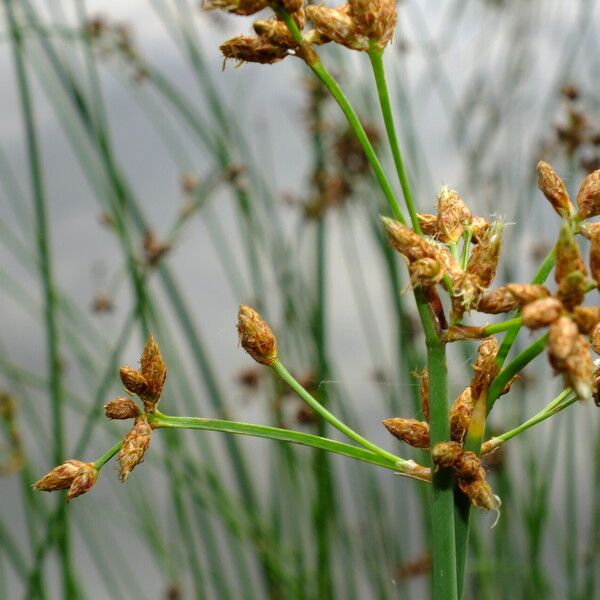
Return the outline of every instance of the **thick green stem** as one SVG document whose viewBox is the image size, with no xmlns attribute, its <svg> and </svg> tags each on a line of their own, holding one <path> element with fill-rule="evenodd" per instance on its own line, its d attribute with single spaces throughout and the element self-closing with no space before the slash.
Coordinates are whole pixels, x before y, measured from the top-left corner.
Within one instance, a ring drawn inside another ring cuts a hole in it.
<svg viewBox="0 0 600 600">
<path fill-rule="evenodd" d="M 404 163 L 395 127 L 392 109 L 385 74 L 383 59 L 383 50 L 374 46 L 369 52 L 370 59 L 378 93 L 383 118 L 394 162 L 404 198 L 414 230 L 420 234 L 421 230 L 419 223 L 410 185 L 407 172 Z"/>
</svg>

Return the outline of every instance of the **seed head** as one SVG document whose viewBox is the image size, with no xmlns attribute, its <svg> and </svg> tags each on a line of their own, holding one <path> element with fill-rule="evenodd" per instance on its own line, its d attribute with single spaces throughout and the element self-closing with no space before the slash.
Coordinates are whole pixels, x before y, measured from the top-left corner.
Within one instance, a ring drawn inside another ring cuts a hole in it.
<svg viewBox="0 0 600 600">
<path fill-rule="evenodd" d="M 591 240 L 594 235 L 598 233 L 600 234 L 600 222 L 593 222 L 591 223 L 581 223 L 579 226 L 579 231 L 587 240 Z"/>
<path fill-rule="evenodd" d="M 477 311 L 489 314 L 498 314 L 513 311 L 519 307 L 519 303 L 515 296 L 510 292 L 509 288 L 505 286 L 488 293 L 481 297 L 477 306 Z"/>
<path fill-rule="evenodd" d="M 580 251 L 570 226 L 566 224 L 562 227 L 559 239 L 556 246 L 556 262 L 555 279 L 558 284 L 569 274 L 576 271 L 580 272 L 585 276 L 587 272 Z"/>
<path fill-rule="evenodd" d="M 555 211 L 562 217 L 567 219 L 572 217 L 574 213 L 574 208 L 571 202 L 565 185 L 563 181 L 555 172 L 550 165 L 543 161 L 540 161 L 537 166 L 538 180 L 538 186 L 551 204 Z"/>
<path fill-rule="evenodd" d="M 547 326 L 558 318 L 564 310 L 562 302 L 555 298 L 549 297 L 537 300 L 525 306 L 521 313 L 523 324 L 530 329 L 536 329 Z"/>
<path fill-rule="evenodd" d="M 573 271 L 564 277 L 561 281 L 556 295 L 562 302 L 565 307 L 570 310 L 579 305 L 583 302 L 588 285 L 588 279 L 585 274 L 584 274 L 579 271 Z"/>
<path fill-rule="evenodd" d="M 471 480 L 465 479 L 461 479 L 459 482 L 459 486 L 461 490 L 470 499 L 472 504 L 483 511 L 498 510 L 500 506 L 500 501 L 498 497 L 494 495 L 490 485 L 485 479 L 475 479 Z"/>
<path fill-rule="evenodd" d="M 438 213 L 437 218 L 441 241 L 447 242 L 457 242 L 463 234 L 465 224 L 469 224 L 472 219 L 471 213 L 457 192 L 445 186 L 439 193 L 437 207 Z"/>
<path fill-rule="evenodd" d="M 166 367 L 157 344 L 151 335 L 140 358 L 141 367 L 140 371 L 147 383 L 146 389 L 140 396 L 144 402 L 144 406 L 147 412 L 151 412 L 151 410 L 158 402 L 161 396 L 166 377 Z"/>
<path fill-rule="evenodd" d="M 474 216 L 471 223 L 470 227 L 472 234 L 472 243 L 479 243 L 479 241 L 487 236 L 489 231 L 492 226 L 490 222 L 484 218 L 479 216 Z"/>
<path fill-rule="evenodd" d="M 145 453 L 150 443 L 152 430 L 145 416 L 141 415 L 136 418 L 133 428 L 124 436 L 118 459 L 120 467 L 119 474 L 119 480 L 125 481 L 133 469 L 142 462 Z"/>
<path fill-rule="evenodd" d="M 429 423 L 418 421 L 414 419 L 394 418 L 390 418 L 383 421 L 384 425 L 391 434 L 401 441 L 406 443 L 416 448 L 424 449 L 429 447 Z"/>
<path fill-rule="evenodd" d="M 421 229 L 423 234 L 433 237 L 437 237 L 440 232 L 438 228 L 438 217 L 437 215 L 422 213 L 417 213 L 417 218 Z"/>
<path fill-rule="evenodd" d="M 293 49 L 298 45 L 292 37 L 285 23 L 282 21 L 273 18 L 266 20 L 258 20 L 253 23 L 253 28 L 257 35 L 266 43 L 279 47 Z"/>
<path fill-rule="evenodd" d="M 578 326 L 580 333 L 589 335 L 595 327 L 600 321 L 600 307 L 576 306 L 573 310 L 571 315 L 574 321 Z"/>
<path fill-rule="evenodd" d="M 485 480 L 485 472 L 482 467 L 480 459 L 473 451 L 462 451 L 454 463 L 453 467 L 457 476 L 463 480 Z"/>
<path fill-rule="evenodd" d="M 439 261 L 433 258 L 422 258 L 410 263 L 409 268 L 410 277 L 413 288 L 417 288 L 419 287 L 426 288 L 433 287 L 443 279 L 445 271 Z"/>
<path fill-rule="evenodd" d="M 266 0 L 204 0 L 202 3 L 202 10 L 211 10 L 220 9 L 237 15 L 248 16 L 256 13 L 263 9 L 267 6 Z"/>
<path fill-rule="evenodd" d="M 481 342 L 478 349 L 478 353 L 475 361 L 473 365 L 474 374 L 470 386 L 472 397 L 472 402 L 475 403 L 488 389 L 491 383 L 498 373 L 499 367 L 495 360 L 499 349 L 499 343 L 495 337 L 491 337 Z"/>
<path fill-rule="evenodd" d="M 550 296 L 550 292 L 542 285 L 536 284 L 508 284 L 506 287 L 515 298 L 521 307 L 526 305 L 539 299 L 545 298 Z"/>
<path fill-rule="evenodd" d="M 285 58 L 288 54 L 288 49 L 284 47 L 275 46 L 259 38 L 241 35 L 230 39 L 221 44 L 220 49 L 225 59 L 233 59 L 239 64 L 246 62 L 253 62 L 263 64 L 273 64 Z"/>
<path fill-rule="evenodd" d="M 62 464 L 54 468 L 37 482 L 33 484 L 33 488 L 39 491 L 55 491 L 69 488 L 78 472 L 87 463 L 74 459 L 69 459 Z"/>
<path fill-rule="evenodd" d="M 459 397 L 455 400 L 450 409 L 450 417 L 451 439 L 456 442 L 462 443 L 463 440 L 470 423 L 474 404 L 470 385 L 461 393 Z"/>
<path fill-rule="evenodd" d="M 571 352 L 565 362 L 564 373 L 566 383 L 572 387 L 580 400 L 586 400 L 590 398 L 595 388 L 593 360 L 591 356 L 586 338 L 582 335 L 578 335 Z"/>
<path fill-rule="evenodd" d="M 376 46 L 381 49 L 385 48 L 392 38 L 397 20 L 396 5 L 396 0 L 348 0 L 349 11 L 351 16 L 354 21 L 357 32 L 369 40 Z"/>
<path fill-rule="evenodd" d="M 502 239 L 502 224 L 496 223 L 493 227 L 489 229 L 486 235 L 480 237 L 479 241 L 474 247 L 468 260 L 467 272 L 474 275 L 479 279 L 480 283 L 483 288 L 488 288 L 494 279 L 501 251 Z"/>
<path fill-rule="evenodd" d="M 453 285 L 453 290 L 452 307 L 455 318 L 460 319 L 464 314 L 477 306 L 484 290 L 481 284 L 479 277 L 475 274 L 467 272 L 463 272 L 457 276 L 451 276 Z"/>
<path fill-rule="evenodd" d="M 67 499 L 69 502 L 75 498 L 91 490 L 97 480 L 100 471 L 91 463 L 84 463 L 77 472 L 67 493 Z"/>
<path fill-rule="evenodd" d="M 585 219 L 596 216 L 600 213 L 600 170 L 596 170 L 585 177 L 580 187 L 577 198 L 578 209 L 577 217 L 581 219 Z"/>
<path fill-rule="evenodd" d="M 134 418 L 138 415 L 140 411 L 135 403 L 132 399 L 125 397 L 119 397 L 110 401 L 104 406 L 105 412 L 105 416 L 109 419 L 113 419 L 122 420 Z"/>
<path fill-rule="evenodd" d="M 451 468 L 463 451 L 460 444 L 454 441 L 442 442 L 435 445 L 432 450 L 432 461 L 435 466 L 439 468 Z"/>
<path fill-rule="evenodd" d="M 356 29 L 354 20 L 349 14 L 348 4 L 336 9 L 317 5 L 309 5 L 306 9 L 307 16 L 313 24 L 315 30 L 320 38 L 321 43 L 329 41 L 342 45 L 350 49 L 365 51 L 369 49 L 369 39 L 363 35 L 359 35 Z"/>
<path fill-rule="evenodd" d="M 248 306 L 240 305 L 238 316 L 238 323 L 237 328 L 241 345 L 252 358 L 261 364 L 268 366 L 272 365 L 277 358 L 277 343 L 271 329 L 258 313 Z"/>
<path fill-rule="evenodd" d="M 148 383 L 140 371 L 125 366 L 120 368 L 120 378 L 126 390 L 132 394 L 135 394 L 141 396 L 147 391 Z"/>
<path fill-rule="evenodd" d="M 553 364 L 563 364 L 572 351 L 579 334 L 577 326 L 572 319 L 566 316 L 561 316 L 551 324 L 549 328 L 548 351 Z"/>
</svg>

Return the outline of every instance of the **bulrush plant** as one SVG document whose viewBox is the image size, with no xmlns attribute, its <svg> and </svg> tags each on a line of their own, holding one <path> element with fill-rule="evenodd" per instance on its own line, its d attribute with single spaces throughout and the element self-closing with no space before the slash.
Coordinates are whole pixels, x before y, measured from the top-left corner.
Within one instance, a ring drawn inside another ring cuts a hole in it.
<svg viewBox="0 0 600 600">
<path fill-rule="evenodd" d="M 69 500 L 90 490 L 104 465 L 118 453 L 119 477 L 123 482 L 143 460 L 155 431 L 163 428 L 208 430 L 266 438 L 309 446 L 381 467 L 430 485 L 431 549 L 434 600 L 456 600 L 463 596 L 471 507 L 499 512 L 501 501 L 488 482 L 480 457 L 579 400 L 589 408 L 591 396 L 597 398 L 600 370 L 594 367 L 590 350 L 600 351 L 600 307 L 583 305 L 587 293 L 600 286 L 600 224 L 586 222 L 600 213 L 600 170 L 583 179 L 575 207 L 562 180 L 547 163 L 538 163 L 538 186 L 557 214 L 557 242 L 530 283 L 511 283 L 492 289 L 502 250 L 503 223 L 474 215 L 457 192 L 445 186 L 439 193 L 434 211 L 419 213 L 415 207 L 395 128 L 385 76 L 383 54 L 392 39 L 396 22 L 395 0 L 351 0 L 341 7 L 305 6 L 301 0 L 205 1 L 205 7 L 247 16 L 269 7 L 275 16 L 254 22 L 254 36 L 237 36 L 220 46 L 226 60 L 272 64 L 294 55 L 304 61 L 339 104 L 374 173 L 393 214 L 380 222 L 391 245 L 405 260 L 426 341 L 427 367 L 418 372 L 424 421 L 392 415 L 383 422 L 388 431 L 401 442 L 425 451 L 422 465 L 393 453 L 360 434 L 319 402 L 288 370 L 281 358 L 286 349 L 279 347 L 270 325 L 251 307 L 240 305 L 237 328 L 242 347 L 257 363 L 270 369 L 297 394 L 316 415 L 343 434 L 350 443 L 298 431 L 201 417 L 169 416 L 157 410 L 167 372 L 157 344 L 151 337 L 142 353 L 140 369 L 121 367 L 120 376 L 128 396 L 114 399 L 105 406 L 106 418 L 133 420 L 133 426 L 123 439 L 93 463 L 68 460 L 33 485 L 44 491 L 67 489 Z M 409 217 L 405 218 L 397 196 L 352 105 L 323 64 L 317 50 L 328 42 L 368 54 L 392 156 Z M 552 369 L 564 379 L 564 390 L 542 410 L 516 428 L 485 440 L 486 419 L 500 396 L 510 393 L 511 386 L 524 368 L 546 350 Z M 472 377 L 455 400 L 449 403 L 447 379 L 447 344 L 479 339 Z M 544 333 L 508 362 L 509 353 L 522 327 Z M 464 321 L 473 311 L 488 315 L 515 313 L 507 320 L 478 327 Z M 576 239 L 581 234 L 590 241 L 589 261 L 585 261 Z M 544 285 L 554 267 L 556 286 Z"/>
</svg>

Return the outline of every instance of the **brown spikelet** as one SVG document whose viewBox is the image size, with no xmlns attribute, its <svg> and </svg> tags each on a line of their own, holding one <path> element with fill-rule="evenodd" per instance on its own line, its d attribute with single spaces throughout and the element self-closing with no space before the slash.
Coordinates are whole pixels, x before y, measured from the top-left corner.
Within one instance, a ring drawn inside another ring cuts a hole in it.
<svg viewBox="0 0 600 600">
<path fill-rule="evenodd" d="M 499 347 L 499 343 L 495 337 L 491 337 L 481 342 L 478 349 L 478 353 L 475 361 L 473 365 L 474 374 L 470 386 L 473 404 L 488 390 L 491 383 L 498 373 L 499 367 L 496 361 L 496 357 Z"/>
<path fill-rule="evenodd" d="M 136 404 L 132 399 L 125 397 L 119 397 L 110 401 L 104 406 L 105 412 L 105 416 L 109 419 L 123 420 L 128 419 L 135 418 L 140 412 Z"/>
<path fill-rule="evenodd" d="M 591 240 L 595 234 L 600 234 L 600 222 L 593 222 L 591 223 L 581 223 L 579 226 L 579 231 L 587 240 Z"/>
<path fill-rule="evenodd" d="M 273 45 L 259 38 L 241 35 L 230 39 L 221 44 L 220 49 L 225 59 L 233 59 L 239 64 L 246 62 L 251 62 L 263 64 L 273 64 L 285 58 L 288 54 L 287 48 Z"/>
<path fill-rule="evenodd" d="M 564 374 L 566 383 L 572 387 L 580 400 L 586 400 L 590 398 L 595 388 L 594 373 L 593 363 L 588 344 L 586 339 L 583 335 L 579 335 L 574 344 L 571 352 L 565 362 L 563 374 Z"/>
<path fill-rule="evenodd" d="M 143 401 L 146 411 L 157 404 L 161 396 L 166 377 L 166 367 L 157 344 L 151 335 L 140 358 L 141 367 L 140 371 L 147 383 L 146 389 L 143 394 L 139 394 Z"/>
<path fill-rule="evenodd" d="M 505 286 L 497 289 L 482 296 L 477 305 L 477 311 L 489 314 L 497 314 L 509 312 L 515 310 L 519 307 L 519 302 L 511 292 L 509 288 Z"/>
<path fill-rule="evenodd" d="M 253 23 L 253 28 L 256 34 L 265 42 L 274 46 L 286 48 L 290 49 L 294 49 L 298 44 L 292 37 L 285 23 L 282 21 L 281 21 L 274 18 L 266 20 L 258 20 Z"/>
<path fill-rule="evenodd" d="M 600 323 L 597 323 L 593 329 L 590 333 L 590 341 L 592 349 L 598 354 L 600 354 Z"/>
<path fill-rule="evenodd" d="M 568 275 L 576 271 L 581 272 L 584 276 L 587 273 L 584 262 L 581 256 L 580 250 L 570 226 L 566 224 L 562 227 L 559 239 L 556 246 L 556 262 L 555 279 L 558 284 Z"/>
<path fill-rule="evenodd" d="M 134 426 L 124 437 L 118 459 L 120 467 L 119 472 L 119 480 L 125 481 L 133 469 L 142 462 L 145 453 L 150 443 L 152 430 L 145 416 L 143 415 L 136 418 Z"/>
<path fill-rule="evenodd" d="M 588 280 L 587 276 L 579 271 L 573 271 L 565 276 L 560 282 L 556 295 L 563 304 L 567 310 L 571 310 L 576 306 L 580 305 L 583 301 L 588 287 Z"/>
<path fill-rule="evenodd" d="M 384 425 L 391 434 L 398 439 L 416 448 L 424 449 L 429 447 L 429 424 L 426 422 L 422 422 L 415 419 L 394 418 L 390 418 L 383 421 Z"/>
<path fill-rule="evenodd" d="M 590 334 L 591 332 L 600 321 L 600 307 L 576 306 L 572 312 L 572 318 L 579 328 L 580 333 L 585 334 Z"/>
<path fill-rule="evenodd" d="M 470 226 L 470 229 L 472 233 L 472 243 L 474 244 L 478 243 L 488 235 L 490 230 L 492 226 L 490 222 L 483 217 L 477 216 L 473 216 Z"/>
<path fill-rule="evenodd" d="M 69 459 L 62 464 L 53 468 L 49 473 L 33 484 L 33 488 L 39 491 L 55 491 L 69 488 L 78 472 L 87 463 L 74 459 Z"/>
<path fill-rule="evenodd" d="M 564 312 L 564 307 L 560 301 L 555 298 L 549 297 L 540 299 L 526 305 L 523 309 L 521 314 L 524 325 L 531 329 L 536 329 L 547 326 L 558 318 Z"/>
<path fill-rule="evenodd" d="M 309 5 L 306 9 L 306 13 L 309 20 L 313 23 L 314 29 L 323 41 L 331 41 L 355 50 L 369 50 L 369 41 L 367 37 L 359 35 L 356 29 L 354 21 L 348 13 L 348 5 L 335 9 L 317 5 Z"/>
<path fill-rule="evenodd" d="M 574 345 L 579 335 L 577 326 L 572 319 L 566 316 L 561 316 L 549 326 L 548 349 L 550 354 L 556 359 L 561 362 L 565 360 L 570 355 Z"/>
<path fill-rule="evenodd" d="M 303 6 L 303 0 L 273 0 L 273 4 L 278 5 L 286 11 L 290 13 L 295 13 L 302 10 Z"/>
<path fill-rule="evenodd" d="M 435 445 L 432 450 L 432 461 L 435 466 L 439 468 L 451 468 L 463 451 L 461 445 L 457 442 L 451 441 L 449 442 L 442 442 Z"/>
<path fill-rule="evenodd" d="M 589 260 L 590 270 L 592 278 L 596 281 L 596 285 L 600 290 L 600 230 L 599 230 L 593 234 L 591 238 Z"/>
<path fill-rule="evenodd" d="M 437 227 L 440 234 L 440 240 L 446 243 L 453 242 L 457 242 L 461 237 L 463 233 L 465 225 L 470 224 L 472 217 L 471 213 L 457 192 L 445 186 L 438 195 L 437 211 Z"/>
<path fill-rule="evenodd" d="M 202 3 L 202 10 L 213 10 L 220 9 L 235 14 L 245 16 L 253 15 L 263 9 L 267 6 L 266 0 L 204 0 Z"/>
<path fill-rule="evenodd" d="M 578 192 L 577 201 L 579 209 L 577 215 L 578 218 L 585 219 L 596 216 L 600 213 L 600 170 L 596 170 L 585 177 Z"/>
<path fill-rule="evenodd" d="M 126 390 L 132 394 L 142 395 L 147 391 L 148 383 L 140 371 L 125 366 L 120 368 L 120 378 Z"/>
<path fill-rule="evenodd" d="M 481 480 L 485 479 L 485 472 L 482 468 L 480 458 L 473 451 L 463 451 L 457 458 L 453 465 L 454 471 L 459 478 L 463 480 L 473 480 L 477 479 Z"/>
<path fill-rule="evenodd" d="M 70 502 L 75 498 L 91 490 L 97 480 L 100 471 L 91 463 L 85 463 L 77 472 L 67 494 L 67 500 Z"/>
<path fill-rule="evenodd" d="M 455 319 L 459 320 L 463 316 L 465 312 L 468 312 L 477 306 L 483 293 L 484 289 L 478 276 L 472 273 L 464 272 L 457 276 L 452 276 L 453 290 L 452 305 L 453 315 Z"/>
<path fill-rule="evenodd" d="M 549 201 L 556 212 L 563 218 L 569 218 L 573 216 L 574 212 L 574 208 L 571 202 L 565 185 L 563 181 L 555 172 L 550 165 L 543 161 L 540 161 L 537 166 L 538 182 L 538 187 Z"/>
<path fill-rule="evenodd" d="M 506 286 L 517 301 L 521 307 L 540 299 L 551 296 L 549 290 L 542 285 L 536 284 L 519 284 L 513 283 Z"/>
<path fill-rule="evenodd" d="M 499 509 L 500 503 L 499 499 L 494 495 L 490 485 L 485 479 L 472 479 L 474 480 L 461 479 L 459 482 L 459 486 L 461 490 L 471 501 L 474 506 L 484 511 L 495 510 Z"/>
<path fill-rule="evenodd" d="M 261 364 L 268 366 L 272 365 L 275 361 L 277 357 L 277 343 L 271 329 L 258 313 L 248 306 L 240 305 L 238 316 L 238 321 L 237 328 L 241 345 L 252 358 Z"/>
<path fill-rule="evenodd" d="M 417 218 L 421 229 L 423 234 L 428 236 L 437 237 L 440 232 L 438 228 L 438 216 L 433 214 L 417 213 Z"/>
<path fill-rule="evenodd" d="M 470 423 L 473 410 L 473 399 L 470 385 L 463 391 L 453 403 L 450 409 L 450 417 L 451 439 L 456 442 L 462 443 L 463 440 Z"/>
<path fill-rule="evenodd" d="M 382 50 L 389 43 L 393 36 L 397 18 L 396 7 L 396 0 L 348 0 L 349 12 L 354 22 L 358 34 L 365 37 Z"/>
<path fill-rule="evenodd" d="M 485 236 L 480 237 L 480 241 L 474 247 L 469 258 L 467 268 L 467 272 L 477 277 L 480 283 L 483 288 L 488 288 L 491 284 L 495 277 L 502 246 L 502 224 L 496 223 L 488 232 Z"/>
<path fill-rule="evenodd" d="M 434 286 L 442 280 L 445 272 L 439 261 L 433 258 L 421 258 L 409 264 L 409 271 L 411 282 L 413 288 L 428 288 Z"/>
</svg>

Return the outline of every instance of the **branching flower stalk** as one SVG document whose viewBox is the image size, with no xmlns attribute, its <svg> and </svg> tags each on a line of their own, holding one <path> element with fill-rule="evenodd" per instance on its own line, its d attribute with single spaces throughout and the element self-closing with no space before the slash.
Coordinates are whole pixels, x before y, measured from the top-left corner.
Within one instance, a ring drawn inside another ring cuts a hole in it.
<svg viewBox="0 0 600 600">
<path fill-rule="evenodd" d="M 254 22 L 255 36 L 237 36 L 220 46 L 226 59 L 271 65 L 293 55 L 304 61 L 338 103 L 361 146 L 395 218 L 381 219 L 390 244 L 405 259 L 425 337 L 428 368 L 420 374 L 423 421 L 393 416 L 383 423 L 396 439 L 430 453 L 432 469 L 400 457 L 360 434 L 319 402 L 295 379 L 279 357 L 279 348 L 271 327 L 250 307 L 241 305 L 238 317 L 238 331 L 242 348 L 258 363 L 271 369 L 324 421 L 344 435 L 351 443 L 285 429 L 200 417 L 167 416 L 158 410 L 167 371 L 156 342 L 150 338 L 141 356 L 140 369 L 121 367 L 120 374 L 127 395 L 111 401 L 104 408 L 108 419 L 133 420 L 133 425 L 120 441 L 94 462 L 88 463 L 73 459 L 61 463 L 33 486 L 46 491 L 66 489 L 69 501 L 93 488 L 102 467 L 117 455 L 120 481 L 126 481 L 148 452 L 154 431 L 161 428 L 221 431 L 301 444 L 375 465 L 431 484 L 433 600 L 453 600 L 463 597 L 470 508 L 499 511 L 500 500 L 494 493 L 479 458 L 573 404 L 598 396 L 599 369 L 592 362 L 590 348 L 600 354 L 600 307 L 583 305 L 586 294 L 600 285 L 600 226 L 585 221 L 600 214 L 600 171 L 595 171 L 582 181 L 575 208 L 560 177 L 545 162 L 538 165 L 538 186 L 562 221 L 557 243 L 530 284 L 512 282 L 491 290 L 502 250 L 503 224 L 473 214 L 457 192 L 445 186 L 438 194 L 434 213 L 419 213 L 414 203 L 395 128 L 383 64 L 383 51 L 393 37 L 396 20 L 396 3 L 392 0 L 351 0 L 342 7 L 304 6 L 303 0 L 207 0 L 206 8 L 221 8 L 236 14 L 251 15 L 269 6 L 275 17 Z M 352 105 L 321 61 L 314 47 L 331 42 L 369 54 L 389 143 L 412 226 L 408 225 L 378 157 Z M 484 442 L 486 418 L 500 396 L 507 394 L 522 370 L 546 350 L 552 369 L 564 379 L 564 391 L 539 413 L 512 430 Z M 447 401 L 446 344 L 474 339 L 480 340 L 471 379 L 450 407 Z M 505 366 L 509 352 L 523 326 L 530 330 L 544 330 L 538 339 Z M 464 320 L 471 311 L 489 314 L 517 313 L 504 322 L 477 328 Z M 575 236 L 581 234 L 590 241 L 589 261 L 585 262 Z M 555 290 L 544 284 L 555 265 Z M 501 345 L 494 335 L 506 332 Z"/>
</svg>

